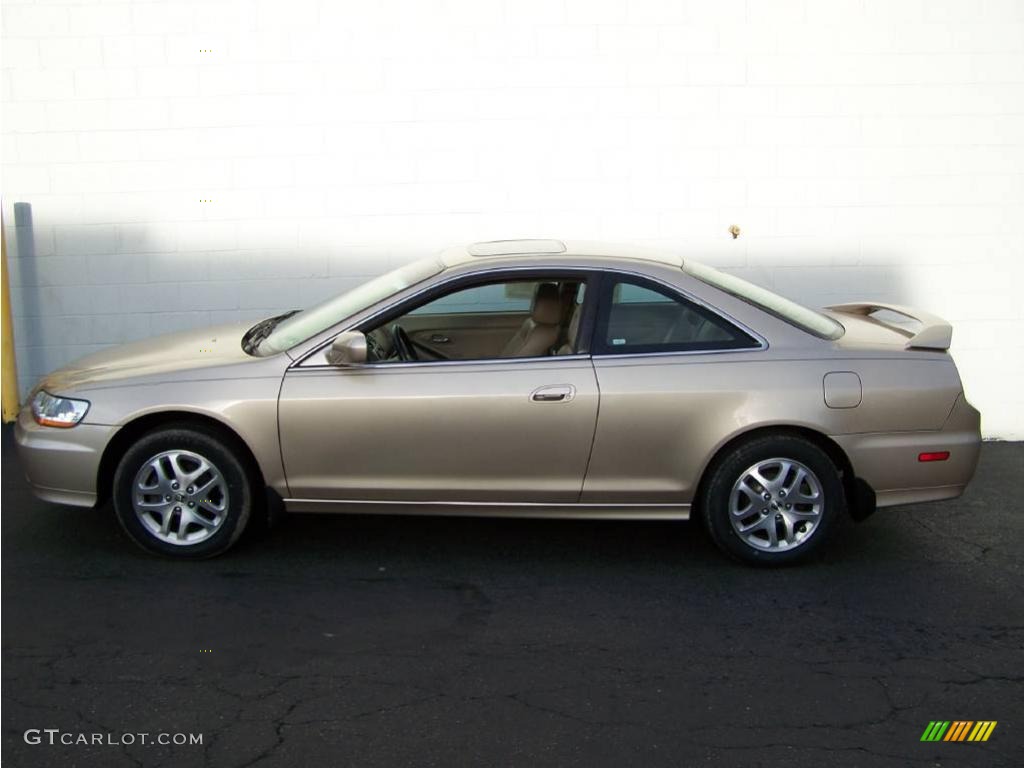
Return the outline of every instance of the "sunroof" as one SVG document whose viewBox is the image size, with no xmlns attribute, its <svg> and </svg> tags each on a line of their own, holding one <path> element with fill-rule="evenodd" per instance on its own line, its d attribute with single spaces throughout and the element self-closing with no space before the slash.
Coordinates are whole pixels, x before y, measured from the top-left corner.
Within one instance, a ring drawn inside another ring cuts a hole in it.
<svg viewBox="0 0 1024 768">
<path fill-rule="evenodd" d="M 519 240 L 503 240 L 483 242 L 479 242 L 469 246 L 467 250 L 470 255 L 482 257 L 488 256 L 511 255 L 540 254 L 563 253 L 567 250 L 563 242 L 553 239 L 521 239 Z"/>
</svg>

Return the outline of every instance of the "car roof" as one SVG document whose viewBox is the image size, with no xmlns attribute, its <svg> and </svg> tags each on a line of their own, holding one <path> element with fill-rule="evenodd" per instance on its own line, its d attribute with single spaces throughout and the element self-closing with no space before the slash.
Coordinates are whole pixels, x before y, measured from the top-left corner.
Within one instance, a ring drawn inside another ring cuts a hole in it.
<svg viewBox="0 0 1024 768">
<path fill-rule="evenodd" d="M 485 241 L 444 249 L 439 256 L 446 267 L 462 266 L 472 262 L 495 259 L 506 263 L 510 261 L 520 264 L 555 264 L 581 260 L 638 260 L 658 263 L 678 268 L 682 268 L 683 260 L 681 256 L 668 251 L 633 245 L 587 241 L 547 239 L 513 239 L 505 240 Z"/>
</svg>

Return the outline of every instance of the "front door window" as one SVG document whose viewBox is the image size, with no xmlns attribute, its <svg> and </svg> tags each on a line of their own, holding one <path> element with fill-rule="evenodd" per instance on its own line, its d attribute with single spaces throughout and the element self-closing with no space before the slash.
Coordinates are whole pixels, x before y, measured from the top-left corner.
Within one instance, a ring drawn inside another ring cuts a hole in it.
<svg viewBox="0 0 1024 768">
<path fill-rule="evenodd" d="M 582 302 L 584 277 L 559 275 L 522 279 L 504 279 L 455 289 L 366 330 L 368 341 L 368 363 L 450 360 L 481 360 L 562 356 L 575 353 Z"/>
</svg>

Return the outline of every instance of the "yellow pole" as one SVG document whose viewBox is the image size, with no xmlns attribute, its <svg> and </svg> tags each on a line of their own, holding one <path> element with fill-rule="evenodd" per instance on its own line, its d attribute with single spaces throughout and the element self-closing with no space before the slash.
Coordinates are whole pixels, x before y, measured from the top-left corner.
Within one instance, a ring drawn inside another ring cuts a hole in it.
<svg viewBox="0 0 1024 768">
<path fill-rule="evenodd" d="M 2 326 L 2 339 L 0 339 L 0 371 L 2 378 L 2 418 L 4 423 L 16 420 L 19 407 L 19 397 L 17 379 L 15 351 L 7 265 L 6 235 L 0 218 L 0 281 L 2 281 L 2 293 L 0 293 L 0 314 Z"/>
</svg>

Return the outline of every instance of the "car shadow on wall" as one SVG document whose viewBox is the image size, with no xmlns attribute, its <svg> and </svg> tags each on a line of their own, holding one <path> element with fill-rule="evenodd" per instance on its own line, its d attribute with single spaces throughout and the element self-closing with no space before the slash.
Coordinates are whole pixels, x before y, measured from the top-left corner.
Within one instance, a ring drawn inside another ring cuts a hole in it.
<svg viewBox="0 0 1024 768">
<path fill-rule="evenodd" d="M 348 289 L 420 252 L 387 247 L 351 246 L 277 249 L 225 248 L 223 243 L 201 241 L 188 248 L 174 233 L 174 224 L 117 223 L 116 211 L 110 212 L 107 225 L 56 221 L 37 226 L 30 202 L 15 202 L 13 234 L 8 243 L 20 385 L 23 396 L 36 379 L 78 357 L 122 343 L 223 322 L 252 321 L 311 304 Z M 813 307 L 859 299 L 908 303 L 908 288 L 899 253 L 851 252 L 823 241 L 819 250 L 802 243 L 783 253 L 777 244 L 757 257 L 758 249 L 744 250 L 663 243 Z M 351 260 L 352 274 L 338 275 L 338 268 Z M 494 237 L 506 237 L 523 233 L 495 232 Z"/>
<path fill-rule="evenodd" d="M 112 224 L 37 223 L 31 203 L 14 203 L 14 224 L 8 241 L 20 391 L 22 395 L 41 376 L 81 356 L 118 345 L 167 333 L 242 319 L 247 314 L 255 320 L 267 316 L 268 311 L 256 307 L 247 312 L 239 308 L 237 301 L 226 295 L 219 311 L 217 289 L 202 280 L 202 272 L 211 254 L 174 252 L 172 243 L 151 234 L 147 226 L 134 223 Z"/>
</svg>

